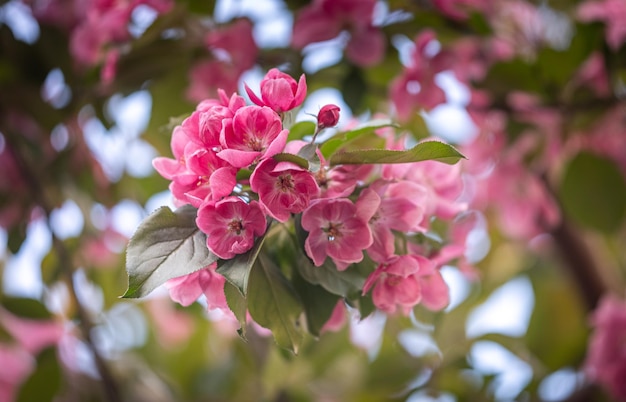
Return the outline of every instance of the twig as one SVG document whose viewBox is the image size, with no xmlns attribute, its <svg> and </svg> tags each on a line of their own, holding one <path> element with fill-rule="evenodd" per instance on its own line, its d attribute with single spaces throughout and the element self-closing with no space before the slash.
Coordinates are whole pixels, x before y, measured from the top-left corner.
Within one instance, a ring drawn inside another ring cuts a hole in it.
<svg viewBox="0 0 626 402">
<path fill-rule="evenodd" d="M 44 211 L 46 225 L 52 236 L 53 248 L 59 260 L 59 265 L 66 277 L 66 281 L 70 295 L 75 305 L 79 321 L 79 326 L 88 347 L 92 353 L 100 378 L 106 401 L 111 402 L 117 402 L 122 401 L 119 388 L 106 362 L 95 345 L 91 330 L 94 326 L 88 313 L 79 300 L 73 280 L 73 274 L 76 270 L 69 252 L 63 241 L 55 235 L 50 221 L 50 217 L 53 207 L 46 197 L 43 187 L 37 178 L 38 177 L 28 163 L 27 159 L 20 153 L 19 146 L 11 135 L 6 135 L 7 143 L 24 179 L 28 185 L 34 201 Z"/>
</svg>

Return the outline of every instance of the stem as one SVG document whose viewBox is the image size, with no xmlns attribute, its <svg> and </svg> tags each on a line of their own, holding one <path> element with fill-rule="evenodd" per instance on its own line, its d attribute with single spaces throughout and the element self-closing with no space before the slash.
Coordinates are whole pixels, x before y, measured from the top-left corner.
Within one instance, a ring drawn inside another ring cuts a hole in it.
<svg viewBox="0 0 626 402">
<path fill-rule="evenodd" d="M 27 160 L 20 152 L 19 146 L 11 135 L 5 136 L 9 150 L 12 154 L 25 181 L 29 187 L 33 200 L 44 211 L 46 225 L 52 236 L 53 249 L 57 255 L 60 268 L 64 274 L 70 295 L 75 305 L 81 331 L 84 339 L 93 356 L 100 377 L 105 399 L 109 402 L 117 402 L 122 401 L 118 386 L 106 362 L 97 349 L 91 331 L 94 325 L 88 313 L 79 300 L 73 280 L 73 274 L 76 270 L 69 252 L 63 241 L 55 235 L 50 220 L 50 215 L 53 209 L 53 204 L 48 201 L 43 187 L 37 178 L 42 176 L 36 174 L 29 164 Z"/>
<path fill-rule="evenodd" d="M 582 240 L 564 216 L 561 223 L 553 229 L 551 233 L 555 241 L 558 250 L 566 266 L 576 283 L 589 310 L 595 309 L 601 296 L 605 293 L 607 289 L 600 276 L 586 244 Z"/>
</svg>

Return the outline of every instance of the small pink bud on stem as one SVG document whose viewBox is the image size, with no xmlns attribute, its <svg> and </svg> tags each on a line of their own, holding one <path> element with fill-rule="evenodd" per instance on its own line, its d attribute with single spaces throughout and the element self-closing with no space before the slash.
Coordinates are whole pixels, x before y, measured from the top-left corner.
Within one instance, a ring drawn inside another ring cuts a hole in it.
<svg viewBox="0 0 626 402">
<path fill-rule="evenodd" d="M 322 130 L 329 127 L 333 127 L 337 125 L 339 118 L 339 114 L 340 110 L 339 106 L 332 104 L 327 104 L 320 109 L 317 116 L 317 129 L 313 139 L 314 140 L 316 135 Z"/>
</svg>

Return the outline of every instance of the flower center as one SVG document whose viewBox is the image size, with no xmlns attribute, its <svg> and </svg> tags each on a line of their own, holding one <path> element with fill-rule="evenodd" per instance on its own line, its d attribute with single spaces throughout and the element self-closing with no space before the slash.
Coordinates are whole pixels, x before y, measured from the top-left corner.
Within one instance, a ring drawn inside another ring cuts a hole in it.
<svg viewBox="0 0 626 402">
<path fill-rule="evenodd" d="M 330 222 L 328 228 L 323 231 L 327 234 L 327 237 L 328 241 L 334 241 L 342 235 L 340 230 L 342 225 L 341 223 L 334 223 Z"/>
<path fill-rule="evenodd" d="M 264 144 L 262 140 L 262 139 L 259 138 L 251 134 L 249 134 L 246 138 L 245 144 L 247 148 L 247 149 L 259 152 L 264 150 Z"/>
<path fill-rule="evenodd" d="M 289 174 L 284 174 L 277 177 L 276 185 L 277 189 L 283 192 L 290 192 L 293 190 L 294 186 L 294 181 L 291 175 Z"/>
<path fill-rule="evenodd" d="M 239 236 L 244 229 L 243 222 L 239 219 L 233 219 L 233 220 L 229 222 L 228 227 L 229 232 L 233 232 L 237 234 Z"/>
</svg>

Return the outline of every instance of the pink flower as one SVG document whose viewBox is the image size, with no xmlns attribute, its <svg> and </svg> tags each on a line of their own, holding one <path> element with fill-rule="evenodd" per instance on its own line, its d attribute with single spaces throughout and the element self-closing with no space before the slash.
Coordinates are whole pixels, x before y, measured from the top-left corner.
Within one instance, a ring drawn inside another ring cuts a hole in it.
<svg viewBox="0 0 626 402">
<path fill-rule="evenodd" d="M 278 113 L 282 113 L 294 109 L 302 104 L 306 95 L 307 88 L 304 73 L 297 82 L 290 76 L 273 67 L 266 75 L 260 84 L 261 92 L 261 99 L 259 99 L 253 91 L 244 83 L 245 89 L 252 102 L 260 106 L 266 106 Z"/>
<path fill-rule="evenodd" d="M 305 250 L 316 266 L 322 266 L 327 256 L 331 258 L 339 270 L 345 269 L 349 264 L 358 262 L 363 259 L 362 251 L 372 244 L 372 235 L 366 223 L 370 216 L 361 217 L 357 208 L 349 199 L 343 198 L 336 199 L 320 199 L 312 201 L 309 207 L 302 214 L 302 226 L 309 234 L 305 242 Z"/>
<path fill-rule="evenodd" d="M 272 217 L 281 222 L 287 221 L 292 213 L 302 212 L 309 204 L 309 200 L 318 195 L 319 189 L 313 176 L 309 171 L 289 162 L 277 162 L 269 157 L 260 163 L 251 175 L 250 182 L 252 190 L 258 193 L 260 203 Z"/>
<path fill-rule="evenodd" d="M 35 369 L 35 359 L 27 352 L 17 345 L 8 345 L 0 342 L 0 360 L 2 363 L 0 366 L 0 401 L 16 401 L 21 386 L 28 376 Z"/>
<path fill-rule="evenodd" d="M 402 121 L 410 118 L 412 113 L 417 111 L 421 108 L 428 110 L 440 104 L 445 102 L 445 93 L 435 82 L 435 76 L 440 72 L 450 67 L 449 53 L 439 52 L 433 56 L 426 47 L 435 40 L 435 33 L 428 30 L 419 34 L 415 40 L 416 47 L 412 55 L 412 61 L 402 74 L 391 83 L 390 90 L 390 96 L 395 106 L 398 116 Z"/>
<path fill-rule="evenodd" d="M 270 157 L 282 151 L 285 146 L 289 130 L 282 130 L 282 124 L 280 118 L 271 108 L 254 106 L 241 107 L 236 112 L 232 120 L 224 120 L 220 141 L 223 148 L 217 155 L 228 162 L 233 166 L 238 168 L 245 167 L 261 159 Z"/>
<path fill-rule="evenodd" d="M 347 313 L 344 300 L 340 299 L 335 306 L 332 312 L 330 317 L 321 329 L 320 333 L 329 332 L 335 332 L 339 331 L 343 328 L 347 321 Z"/>
<path fill-rule="evenodd" d="M 329 104 L 322 107 L 318 113 L 317 120 L 317 126 L 318 130 L 320 130 L 329 127 L 333 127 L 337 125 L 339 117 L 340 108 L 333 104 Z"/>
<path fill-rule="evenodd" d="M 415 202 L 421 198 L 424 191 L 421 187 L 409 182 L 388 183 L 378 181 L 362 191 L 358 201 L 359 205 L 367 205 L 371 217 L 369 224 L 373 237 L 373 243 L 367 250 L 368 255 L 375 261 L 380 262 L 386 261 L 395 252 L 395 236 L 393 231 L 407 232 L 424 230 L 419 226 L 424 217 L 424 209 Z"/>
<path fill-rule="evenodd" d="M 374 304 L 379 310 L 389 313 L 395 313 L 398 308 L 406 315 L 416 305 L 421 301 L 421 288 L 416 274 L 420 269 L 420 265 L 424 264 L 428 264 L 428 260 L 420 256 L 395 256 L 391 258 L 385 263 L 380 265 L 367 279 L 363 287 L 363 296 L 374 286 L 372 296 Z"/>
<path fill-rule="evenodd" d="M 190 70 L 189 75 L 190 84 L 186 92 L 187 97 L 194 101 L 201 101 L 206 98 L 217 95 L 220 87 L 228 93 L 236 91 L 242 73 L 253 67 L 258 53 L 258 48 L 254 40 L 252 30 L 252 23 L 246 19 L 240 19 L 230 25 L 211 31 L 205 37 L 205 42 L 212 57 L 201 61 L 193 66 Z"/>
<path fill-rule="evenodd" d="M 206 297 L 207 303 L 209 309 L 220 308 L 218 309 L 228 310 L 226 299 L 224 293 L 225 278 L 215 271 L 217 264 L 213 262 L 210 266 L 187 275 L 171 279 L 165 283 L 169 291 L 171 299 L 179 303 L 184 306 L 188 306 L 195 302 L 203 293 Z"/>
<path fill-rule="evenodd" d="M 200 206 L 196 220 L 197 227 L 207 234 L 207 246 L 214 254 L 223 259 L 229 259 L 238 254 L 242 254 L 249 250 L 253 247 L 255 238 L 266 232 L 266 218 L 258 202 L 254 201 L 247 203 L 238 197 L 230 196 L 216 203 L 206 202 Z"/>
<path fill-rule="evenodd" d="M 624 340 L 626 336 L 626 302 L 610 294 L 602 299 L 599 306 L 593 314 L 591 322 L 595 330 L 589 341 L 588 352 L 584 367 L 585 371 L 591 380 L 605 386 L 618 400 L 626 400 L 626 344 Z"/>
<path fill-rule="evenodd" d="M 599 20 L 604 22 L 606 26 L 606 36 L 607 42 L 616 52 L 626 40 L 626 24 L 623 22 L 626 21 L 626 3 L 622 0 L 589 0 L 579 6 L 578 11 L 578 18 L 584 22 L 595 21 Z"/>
<path fill-rule="evenodd" d="M 349 30 L 350 38 L 346 48 L 346 54 L 351 61 L 360 66 L 371 66 L 381 61 L 384 55 L 386 46 L 385 38 L 378 28 L 372 24 L 376 0 L 315 0 L 308 6 L 304 7 L 296 17 L 294 24 L 292 44 L 297 49 L 301 49 L 311 43 L 325 41 L 335 38 L 344 30 Z"/>
<path fill-rule="evenodd" d="M 420 302 L 432 310 L 440 310 L 449 303 L 449 291 L 442 277 L 427 258 L 419 255 L 404 255 L 400 256 L 393 256 L 379 266 L 367 279 L 363 287 L 363 294 L 366 294 L 374 286 L 372 296 L 375 306 L 386 313 L 394 313 L 399 309 L 403 314 L 408 315 L 412 308 Z"/>
</svg>

